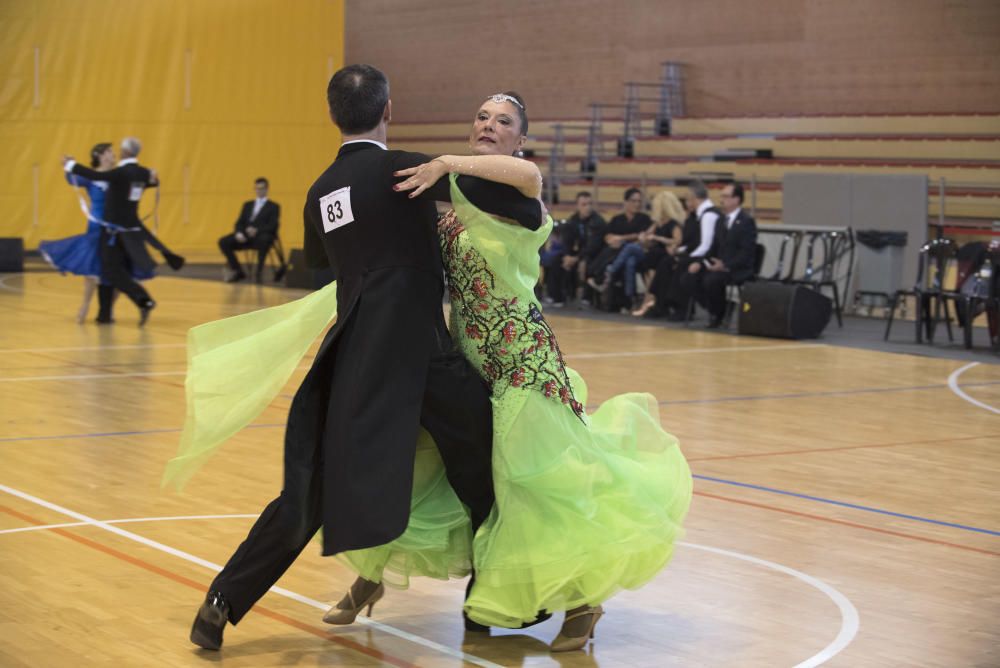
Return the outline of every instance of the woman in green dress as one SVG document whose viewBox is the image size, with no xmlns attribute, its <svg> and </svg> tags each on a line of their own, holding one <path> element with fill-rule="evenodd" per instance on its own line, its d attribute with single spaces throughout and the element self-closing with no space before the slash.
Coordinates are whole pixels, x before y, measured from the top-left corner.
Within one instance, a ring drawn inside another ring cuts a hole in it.
<svg viewBox="0 0 1000 668">
<path fill-rule="evenodd" d="M 475 579 L 465 604 L 466 616 L 479 624 L 512 627 L 532 622 L 540 611 L 568 611 L 553 651 L 577 649 L 585 645 L 603 611 L 600 604 L 621 588 L 634 589 L 651 580 L 669 560 L 691 497 L 691 473 L 674 437 L 661 429 L 656 399 L 648 394 L 625 394 L 608 399 L 590 414 L 585 407 L 587 390 L 582 378 L 566 365 L 555 335 L 546 321 L 533 291 L 539 274 L 538 252 L 553 227 L 540 202 L 541 176 L 535 164 L 512 156 L 526 141 L 527 118 L 522 99 L 507 92 L 488 98 L 478 110 L 469 139 L 475 157 L 445 156 L 397 175 L 409 177 L 396 188 L 417 195 L 443 177 L 450 177 L 453 208 L 439 225 L 451 301 L 450 327 L 454 340 L 491 386 L 494 421 L 493 476 L 497 505 L 473 538 L 472 557 Z M 447 503 L 425 490 L 413 498 L 410 527 L 401 539 L 385 546 L 343 555 L 360 576 L 351 594 L 328 613 L 328 622 L 346 623 L 373 598 L 376 583 L 395 576 L 398 584 L 411 574 L 445 573 L 456 541 L 448 536 L 455 528 L 433 521 Z M 482 179 L 508 184 L 506 210 L 482 183 Z M 441 553 L 417 559 L 408 545 L 441 545 Z M 523 215 L 525 202 L 535 207 L 537 216 Z M 425 566 L 438 559 L 436 570 Z"/>
</svg>

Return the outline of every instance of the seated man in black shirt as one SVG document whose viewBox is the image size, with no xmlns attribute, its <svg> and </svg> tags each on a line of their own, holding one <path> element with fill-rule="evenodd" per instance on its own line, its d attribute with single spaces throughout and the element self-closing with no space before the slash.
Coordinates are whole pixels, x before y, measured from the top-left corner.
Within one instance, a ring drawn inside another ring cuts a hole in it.
<svg viewBox="0 0 1000 668">
<path fill-rule="evenodd" d="M 607 267 L 615 258 L 626 243 L 637 240 L 640 234 L 648 229 L 653 223 L 652 219 L 646 214 L 642 212 L 643 202 L 642 192 L 637 187 L 627 189 L 624 195 L 624 211 L 611 219 L 605 231 L 604 246 L 587 268 L 588 285 L 601 292 L 607 287 L 604 283 Z"/>
</svg>

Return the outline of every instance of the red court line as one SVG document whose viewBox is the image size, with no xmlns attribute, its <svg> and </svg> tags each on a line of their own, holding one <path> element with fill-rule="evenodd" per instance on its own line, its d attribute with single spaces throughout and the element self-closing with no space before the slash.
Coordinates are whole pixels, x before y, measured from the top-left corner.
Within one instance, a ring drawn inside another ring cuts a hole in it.
<svg viewBox="0 0 1000 668">
<path fill-rule="evenodd" d="M 934 544 L 1000 557 L 1000 552 L 953 543 L 871 526 L 782 508 L 703 492 L 695 491 L 694 495 L 705 497 L 727 502 L 768 510 L 809 519 L 855 528 L 912 540 Z"/>
<path fill-rule="evenodd" d="M 337 644 L 388 664 L 402 668 L 419 668 L 414 664 L 348 639 L 336 636 L 323 629 L 315 627 L 259 605 L 254 605 L 252 611 L 292 627 Z M 203 593 L 205 589 L 204 584 L 150 563 L 144 560 L 60 528 L 53 528 L 48 530 L 88 547 Z M 40 527 L 46 523 L 0 504 L 0 511 Z"/>
<path fill-rule="evenodd" d="M 845 446 L 829 448 L 804 449 L 783 451 L 712 456 L 688 458 L 689 462 L 728 460 L 736 459 L 775 456 L 822 453 L 861 449 L 895 447 L 911 445 L 936 444 L 943 442 L 978 440 L 988 438 L 1000 438 L 1000 434 L 987 434 L 985 435 L 957 438 L 943 438 L 924 440 L 901 442 Z"/>
</svg>

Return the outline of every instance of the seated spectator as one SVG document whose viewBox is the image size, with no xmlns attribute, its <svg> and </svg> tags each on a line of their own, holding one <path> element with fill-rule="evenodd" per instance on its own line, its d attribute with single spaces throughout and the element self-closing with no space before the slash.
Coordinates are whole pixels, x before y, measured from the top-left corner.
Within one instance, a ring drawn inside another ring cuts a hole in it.
<svg viewBox="0 0 1000 668">
<path fill-rule="evenodd" d="M 753 277 L 756 253 L 757 229 L 755 221 L 742 207 L 744 192 L 741 184 L 730 184 L 724 187 L 721 196 L 721 208 L 724 215 L 718 221 L 712 251 L 699 270 L 691 274 L 700 277 L 700 285 L 696 293 L 699 302 L 706 308 L 710 316 L 708 328 L 717 328 L 721 325 L 725 312 L 726 302 L 725 297 L 726 285 L 739 284 Z"/>
<path fill-rule="evenodd" d="M 554 231 L 562 247 L 562 253 L 550 258 L 551 264 L 545 265 L 545 277 L 548 303 L 558 306 L 564 304 L 567 299 L 575 296 L 578 284 L 582 284 L 586 274 L 586 267 L 600 251 L 603 246 L 603 239 L 607 222 L 593 209 L 593 200 L 590 192 L 582 191 L 576 194 L 576 211 Z"/>
<path fill-rule="evenodd" d="M 654 221 L 655 228 L 644 237 L 647 243 L 645 255 L 636 268 L 643 276 L 647 291 L 640 307 L 632 311 L 632 315 L 639 317 L 644 316 L 655 308 L 657 303 L 657 288 L 661 291 L 660 298 L 666 301 L 662 291 L 670 285 L 670 281 L 676 262 L 676 255 L 683 242 L 682 226 L 688 215 L 685 204 L 672 191 L 661 191 L 651 202 L 651 216 Z"/>
<path fill-rule="evenodd" d="M 700 283 L 696 274 L 702 267 L 704 262 L 713 246 L 717 222 L 722 216 L 721 212 L 710 199 L 706 185 L 701 180 L 694 180 L 688 186 L 689 201 L 694 210 L 693 214 L 696 225 L 692 226 L 690 241 L 684 240 L 678 250 L 676 268 L 671 279 L 671 283 L 665 304 L 668 320 L 675 321 L 687 320 L 687 311 Z"/>
<path fill-rule="evenodd" d="M 700 231 L 699 223 L 695 210 L 693 198 L 687 197 L 680 199 L 686 217 L 682 227 L 680 244 L 668 250 L 668 255 L 657 266 L 648 284 L 646 295 L 647 299 L 642 306 L 632 314 L 638 317 L 656 318 L 670 315 L 676 310 L 673 301 L 678 266 L 686 259 L 683 248 L 695 248 L 699 245 Z M 685 263 L 682 269 L 686 269 Z"/>
<path fill-rule="evenodd" d="M 668 254 L 667 247 L 674 248 L 679 244 L 681 237 L 680 220 L 685 217 L 684 210 L 675 194 L 664 190 L 652 200 L 652 221 L 649 227 L 640 233 L 637 241 L 627 243 L 606 270 L 604 281 L 596 289 L 603 293 L 615 279 L 621 276 L 624 284 L 624 291 L 632 309 L 639 308 L 637 292 L 636 275 L 641 272 L 646 278 Z"/>
<path fill-rule="evenodd" d="M 612 218 L 607 227 L 604 237 L 604 245 L 587 267 L 588 285 L 600 292 L 607 288 L 605 284 L 608 267 L 617 257 L 625 245 L 638 239 L 640 234 L 650 228 L 652 221 L 649 216 L 642 212 L 643 198 L 641 191 L 635 187 L 627 189 L 624 196 L 624 211 Z"/>
<path fill-rule="evenodd" d="M 247 278 L 234 252 L 244 249 L 255 249 L 258 253 L 256 278 L 259 283 L 262 279 L 262 270 L 268 253 L 278 234 L 280 211 L 280 206 L 267 198 L 269 184 L 266 178 L 260 177 L 254 183 L 256 198 L 244 203 L 235 225 L 234 233 L 221 237 L 218 242 L 219 247 L 226 259 L 229 271 L 226 282 L 237 282 Z M 282 265 L 275 277 L 278 281 L 284 267 L 284 258 L 279 258 Z"/>
</svg>

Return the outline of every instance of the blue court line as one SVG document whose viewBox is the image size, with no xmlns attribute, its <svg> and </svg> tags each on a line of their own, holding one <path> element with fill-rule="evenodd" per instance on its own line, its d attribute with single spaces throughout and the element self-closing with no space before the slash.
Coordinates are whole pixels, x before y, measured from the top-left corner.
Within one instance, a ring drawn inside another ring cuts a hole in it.
<svg viewBox="0 0 1000 668">
<path fill-rule="evenodd" d="M 693 474 L 693 478 L 713 482 L 778 494 L 863 511 L 953 528 L 1000 537 L 1000 531 L 989 530 L 956 523 L 948 522 L 890 511 L 872 507 L 829 499 L 757 485 L 697 474 Z"/>
<path fill-rule="evenodd" d="M 110 432 L 40 436 L 10 437 L 0 438 L 0 442 L 10 442 L 40 440 L 58 440 L 126 436 L 165 433 L 178 433 L 183 430 L 174 428 L 172 429 L 160 429 L 135 431 Z M 245 429 L 262 428 L 269 428 L 284 427 L 285 423 L 278 424 L 258 424 L 248 425 Z"/>
</svg>

